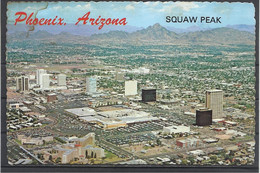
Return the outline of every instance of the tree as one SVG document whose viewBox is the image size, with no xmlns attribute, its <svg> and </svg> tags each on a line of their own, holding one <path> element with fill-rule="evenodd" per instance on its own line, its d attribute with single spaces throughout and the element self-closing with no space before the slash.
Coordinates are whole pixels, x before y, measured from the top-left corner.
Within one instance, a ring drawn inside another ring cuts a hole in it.
<svg viewBox="0 0 260 173">
<path fill-rule="evenodd" d="M 40 160 L 43 160 L 44 158 L 42 153 L 38 153 L 37 156 Z"/>
<path fill-rule="evenodd" d="M 210 156 L 210 158 L 213 162 L 214 163 L 218 162 L 217 161 L 217 156 L 213 155 L 214 156 Z"/>
<path fill-rule="evenodd" d="M 159 140 L 161 139 L 157 139 L 156 141 L 158 146 L 159 146 L 163 143 Z"/>
<path fill-rule="evenodd" d="M 61 163 L 61 158 L 59 157 L 54 161 L 57 163 Z"/>
<path fill-rule="evenodd" d="M 188 160 L 189 160 L 191 165 L 192 165 L 196 162 L 195 161 L 193 157 L 189 157 Z"/>
<path fill-rule="evenodd" d="M 52 161 L 52 155 L 50 155 L 49 158 L 50 161 Z"/>
<path fill-rule="evenodd" d="M 182 159 L 182 163 L 183 165 L 187 165 L 188 163 L 186 159 Z"/>
</svg>

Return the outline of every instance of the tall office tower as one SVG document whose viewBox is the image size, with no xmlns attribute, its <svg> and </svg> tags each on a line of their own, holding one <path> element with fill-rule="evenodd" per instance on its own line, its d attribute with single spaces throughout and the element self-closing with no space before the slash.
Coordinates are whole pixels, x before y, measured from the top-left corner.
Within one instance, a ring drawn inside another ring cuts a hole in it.
<svg viewBox="0 0 260 173">
<path fill-rule="evenodd" d="M 156 101 L 156 89 L 142 89 L 142 101 L 145 102 L 152 102 Z"/>
<path fill-rule="evenodd" d="M 29 77 L 21 76 L 23 77 L 18 77 L 16 80 L 16 90 L 19 91 L 29 91 Z"/>
<path fill-rule="evenodd" d="M 43 74 L 47 74 L 46 70 L 42 69 L 37 69 L 36 74 L 36 80 L 38 81 L 36 81 L 38 85 L 41 85 L 42 83 L 42 81 L 41 78 L 42 80 L 41 75 Z"/>
<path fill-rule="evenodd" d="M 137 95 L 137 81 L 135 80 L 131 80 L 129 81 L 125 81 L 125 96 L 132 96 Z"/>
<path fill-rule="evenodd" d="M 64 74 L 59 74 L 57 77 L 57 82 L 58 86 L 66 86 L 66 75 Z"/>
<path fill-rule="evenodd" d="M 49 80 L 50 75 L 48 74 L 41 74 L 40 76 L 41 80 L 40 78 L 41 82 L 41 85 L 39 86 L 43 89 L 48 89 L 50 86 L 50 78 Z"/>
<path fill-rule="evenodd" d="M 86 92 L 89 93 L 96 93 L 97 89 L 97 82 L 96 78 L 92 77 L 88 77 L 87 79 L 86 77 Z"/>
<path fill-rule="evenodd" d="M 207 126 L 212 125 L 212 110 L 206 108 L 203 108 L 196 110 L 196 125 L 201 126 Z"/>
<path fill-rule="evenodd" d="M 223 116 L 223 91 L 221 90 L 209 90 L 207 91 L 206 92 L 206 108 L 211 109 L 212 111 L 212 118 L 214 119 L 219 118 Z"/>
</svg>

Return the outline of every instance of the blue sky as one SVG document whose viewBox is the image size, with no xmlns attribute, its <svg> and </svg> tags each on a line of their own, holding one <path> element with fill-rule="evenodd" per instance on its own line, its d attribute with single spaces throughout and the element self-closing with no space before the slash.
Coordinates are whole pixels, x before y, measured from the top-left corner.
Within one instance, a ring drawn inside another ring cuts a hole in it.
<svg viewBox="0 0 260 173">
<path fill-rule="evenodd" d="M 99 16 L 106 18 L 122 18 L 126 17 L 129 26 L 146 27 L 158 23 L 164 26 L 172 26 L 178 28 L 185 28 L 196 25 L 205 28 L 224 27 L 222 26 L 231 25 L 242 24 L 255 25 L 254 13 L 255 9 L 253 3 L 229 3 L 211 2 L 213 3 L 205 2 L 163 2 L 165 3 L 159 2 L 87 2 L 40 2 L 34 3 L 30 2 L 18 3 L 13 2 L 8 4 L 7 9 L 8 23 L 13 23 L 16 17 L 15 13 L 19 11 L 27 12 L 28 15 L 33 12 L 40 10 L 37 15 L 37 18 L 53 18 L 56 16 L 63 18 L 66 23 L 76 23 L 78 18 L 82 16 L 89 11 L 91 12 L 90 17 L 95 18 Z M 221 24 L 217 24 L 187 23 L 183 24 L 179 23 L 165 23 L 165 17 L 168 16 L 199 16 L 221 17 Z"/>
</svg>

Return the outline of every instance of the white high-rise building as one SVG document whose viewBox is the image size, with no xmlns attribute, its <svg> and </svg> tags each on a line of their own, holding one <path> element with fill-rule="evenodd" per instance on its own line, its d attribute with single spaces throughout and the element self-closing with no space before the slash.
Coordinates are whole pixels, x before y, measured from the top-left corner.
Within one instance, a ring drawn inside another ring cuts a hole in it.
<svg viewBox="0 0 260 173">
<path fill-rule="evenodd" d="M 57 82 L 58 86 L 66 86 L 66 75 L 64 74 L 59 74 L 57 77 Z"/>
<path fill-rule="evenodd" d="M 16 90 L 19 91 L 29 91 L 29 77 L 21 76 L 23 77 L 18 77 L 16 80 Z"/>
<path fill-rule="evenodd" d="M 41 81 L 41 85 L 39 86 L 43 89 L 48 89 L 50 86 L 50 75 L 48 74 L 42 74 L 40 75 Z"/>
<path fill-rule="evenodd" d="M 97 89 L 97 82 L 96 78 L 92 77 L 88 77 L 87 79 L 86 77 L 86 92 L 89 93 L 96 93 Z"/>
<path fill-rule="evenodd" d="M 42 80 L 41 75 L 43 74 L 47 74 L 46 70 L 42 69 L 37 69 L 36 74 L 36 80 L 38 81 L 36 81 L 38 85 L 40 85 L 41 87 L 42 83 L 42 82 L 41 78 Z"/>
<path fill-rule="evenodd" d="M 130 81 L 125 81 L 125 96 L 132 96 L 137 95 L 137 81 L 136 80 L 132 80 Z"/>
<path fill-rule="evenodd" d="M 207 108 L 212 110 L 212 118 L 214 119 L 218 118 L 223 117 L 223 91 L 221 90 L 209 90 L 207 91 L 206 92 L 206 106 Z"/>
</svg>

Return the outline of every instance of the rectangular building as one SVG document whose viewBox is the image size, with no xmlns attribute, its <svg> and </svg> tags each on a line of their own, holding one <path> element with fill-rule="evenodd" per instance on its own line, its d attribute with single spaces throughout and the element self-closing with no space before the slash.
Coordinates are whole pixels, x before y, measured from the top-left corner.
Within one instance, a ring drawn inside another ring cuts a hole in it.
<svg viewBox="0 0 260 173">
<path fill-rule="evenodd" d="M 89 93 L 96 93 L 97 89 L 97 82 L 96 78 L 92 77 L 88 77 L 87 79 L 86 77 L 86 92 Z"/>
<path fill-rule="evenodd" d="M 125 81 L 125 96 L 132 96 L 137 95 L 137 81 L 135 80 L 131 80 L 129 81 Z"/>
<path fill-rule="evenodd" d="M 197 147 L 202 144 L 202 141 L 200 139 L 192 138 L 186 138 L 188 139 L 184 139 L 176 140 L 176 145 L 183 148 L 196 147 Z"/>
<path fill-rule="evenodd" d="M 59 74 L 57 77 L 57 82 L 58 86 L 66 86 L 66 75 L 64 74 Z"/>
<path fill-rule="evenodd" d="M 163 128 L 163 133 L 170 134 L 174 133 L 172 134 L 181 133 L 189 133 L 190 131 L 190 127 L 188 126 L 184 126 L 182 125 L 178 126 L 172 125 L 174 126 L 164 127 Z"/>
<path fill-rule="evenodd" d="M 36 81 L 38 85 L 41 85 L 42 84 L 42 80 L 41 75 L 43 74 L 47 74 L 46 70 L 42 69 L 37 69 L 36 74 L 36 80 L 38 81 Z"/>
<path fill-rule="evenodd" d="M 48 89 L 50 86 L 50 78 L 49 80 L 50 75 L 48 74 L 42 74 L 40 75 L 41 81 L 41 85 L 40 85 L 42 89 Z"/>
<path fill-rule="evenodd" d="M 19 91 L 29 91 L 29 78 L 24 76 L 20 77 L 19 76 L 16 80 L 16 90 Z"/>
<path fill-rule="evenodd" d="M 212 110 L 205 108 L 204 109 L 202 108 L 197 110 L 196 111 L 196 125 L 201 126 L 207 126 L 212 125 Z"/>
<path fill-rule="evenodd" d="M 206 91 L 206 108 L 211 109 L 212 111 L 212 115 L 213 119 L 214 119 L 218 118 L 223 117 L 223 91 L 221 90 L 210 90 Z"/>
<path fill-rule="evenodd" d="M 49 93 L 51 94 L 47 94 L 47 102 L 53 102 L 57 100 L 57 95 L 54 93 Z"/>
<path fill-rule="evenodd" d="M 156 101 L 156 89 L 142 89 L 142 101 L 145 102 L 152 102 Z"/>
</svg>

